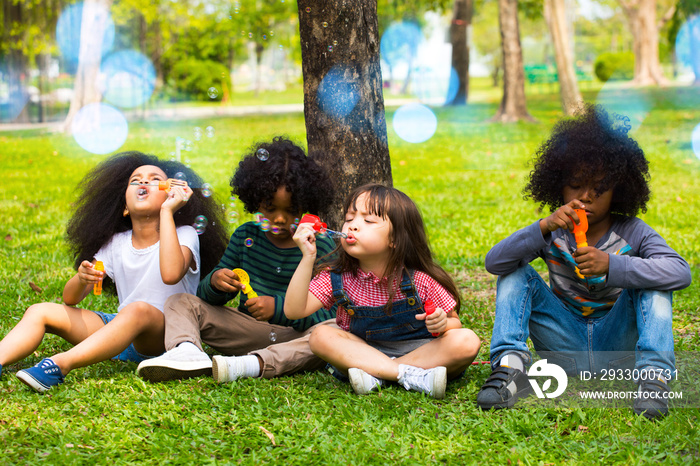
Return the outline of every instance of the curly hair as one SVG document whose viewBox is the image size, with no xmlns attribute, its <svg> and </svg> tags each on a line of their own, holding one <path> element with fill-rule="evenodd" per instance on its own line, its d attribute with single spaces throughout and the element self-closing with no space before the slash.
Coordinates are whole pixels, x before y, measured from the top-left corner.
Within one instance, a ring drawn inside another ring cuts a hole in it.
<svg viewBox="0 0 700 466">
<path fill-rule="evenodd" d="M 194 188 L 193 193 L 188 202 L 175 213 L 174 218 L 176 226 L 194 224 L 196 216 L 205 215 L 210 222 L 200 238 L 201 277 L 205 275 L 216 266 L 226 247 L 228 238 L 224 225 L 222 210 L 213 199 L 201 194 L 202 180 L 194 171 L 179 162 L 160 160 L 156 157 L 135 151 L 116 154 L 108 158 L 87 173 L 77 187 L 78 192 L 75 211 L 68 223 L 66 231 L 66 240 L 74 259 L 74 268 L 77 269 L 83 260 L 91 261 L 98 250 L 108 242 L 114 234 L 132 229 L 131 218 L 122 216 L 126 203 L 125 194 L 129 183 L 129 179 L 134 170 L 143 165 L 153 165 L 163 170 L 169 179 L 179 172 L 183 173 L 190 187 Z"/>
<path fill-rule="evenodd" d="M 333 198 L 334 187 L 325 169 L 316 162 L 314 156 L 307 157 L 303 149 L 285 137 L 276 137 L 270 142 L 261 142 L 250 147 L 248 152 L 240 162 L 230 181 L 232 193 L 242 201 L 247 212 L 253 213 L 259 210 L 261 205 L 272 200 L 276 192 L 282 185 L 291 193 L 291 207 L 296 211 L 309 212 L 316 215 L 329 206 Z M 267 160 L 262 160 L 256 155 L 259 150 L 267 151 L 268 156 Z"/>
<path fill-rule="evenodd" d="M 625 116 L 616 115 L 612 118 L 601 105 L 584 104 L 573 118 L 565 119 L 556 124 L 550 137 L 539 147 L 533 160 L 534 166 L 527 184 L 523 191 L 525 199 L 531 198 L 540 203 L 540 209 L 547 205 L 552 212 L 563 205 L 562 191 L 565 186 L 583 182 L 598 182 L 595 191 L 599 194 L 613 188 L 610 213 L 633 217 L 640 212 L 646 212 L 646 205 L 650 197 L 648 163 L 642 150 L 636 141 L 627 135 L 628 126 L 624 123 Z"/>
</svg>

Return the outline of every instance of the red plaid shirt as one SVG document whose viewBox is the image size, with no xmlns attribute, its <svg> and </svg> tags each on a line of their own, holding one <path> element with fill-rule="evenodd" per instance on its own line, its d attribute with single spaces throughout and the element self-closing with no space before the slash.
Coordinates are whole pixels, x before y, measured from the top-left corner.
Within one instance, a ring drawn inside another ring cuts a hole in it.
<svg viewBox="0 0 700 466">
<path fill-rule="evenodd" d="M 351 272 L 345 272 L 341 275 L 343 287 L 347 295 L 356 306 L 370 306 L 375 307 L 385 305 L 389 298 L 387 283 L 389 278 L 379 278 L 371 272 L 366 273 L 359 269 L 356 275 Z M 422 303 L 431 298 L 435 306 L 449 312 L 455 307 L 456 301 L 438 282 L 428 275 L 420 271 L 414 271 L 413 282 Z M 329 271 L 324 271 L 312 279 L 308 290 L 319 299 L 326 309 L 330 309 L 336 301 L 333 297 L 332 285 Z M 340 307 L 337 310 L 336 319 L 338 326 L 345 331 L 349 330 L 350 317 L 344 308 Z M 406 298 L 405 294 L 400 290 L 400 280 L 394 282 L 395 295 L 393 301 L 395 302 Z"/>
</svg>

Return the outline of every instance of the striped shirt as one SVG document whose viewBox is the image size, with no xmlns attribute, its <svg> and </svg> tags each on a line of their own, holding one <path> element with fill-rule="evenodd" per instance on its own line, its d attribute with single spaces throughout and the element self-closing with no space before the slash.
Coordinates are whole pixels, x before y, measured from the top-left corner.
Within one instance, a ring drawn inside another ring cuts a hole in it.
<svg viewBox="0 0 700 466">
<path fill-rule="evenodd" d="M 261 296 L 271 296 L 275 298 L 275 312 L 269 323 L 291 327 L 298 331 L 303 331 L 318 323 L 335 317 L 335 311 L 331 309 L 322 309 L 313 314 L 302 319 L 292 320 L 285 317 L 283 310 L 284 300 L 289 283 L 302 257 L 302 253 L 297 247 L 289 248 L 279 248 L 270 242 L 263 231 L 251 221 L 239 226 L 232 235 L 226 250 L 218 265 L 205 277 L 200 281 L 196 295 L 212 305 L 224 305 L 236 297 L 238 293 L 228 293 L 217 290 L 211 284 L 211 278 L 214 272 L 222 268 L 229 269 L 241 268 L 248 273 L 253 290 Z M 319 235 L 316 242 L 319 258 L 332 251 L 335 245 L 332 239 Z M 238 307 L 240 311 L 250 315 L 243 302 L 247 300 L 242 298 Z"/>
<path fill-rule="evenodd" d="M 344 272 L 341 276 L 344 290 L 354 305 L 359 306 L 369 306 L 374 307 L 387 305 L 389 297 L 387 282 L 388 278 L 379 278 L 372 272 L 367 273 L 358 268 L 356 275 L 351 272 Z M 417 293 L 423 303 L 430 298 L 438 309 L 440 308 L 449 313 L 456 305 L 456 300 L 436 281 L 430 276 L 420 271 L 414 271 L 413 283 Z M 310 282 L 309 291 L 322 302 L 324 309 L 330 309 L 335 303 L 329 271 L 322 271 Z M 349 331 L 350 317 L 344 308 L 337 308 L 336 321 L 341 330 Z M 393 283 L 395 291 L 394 302 L 407 298 L 400 289 L 400 278 Z"/>
<path fill-rule="evenodd" d="M 607 275 L 581 276 L 573 255 L 576 249 L 575 238 L 571 232 L 561 229 L 543 236 L 538 221 L 514 233 L 494 246 L 486 256 L 485 264 L 488 271 L 498 275 L 507 275 L 538 257 L 545 260 L 549 273 L 550 287 L 568 309 L 577 314 L 588 317 L 601 317 L 610 310 L 624 289 L 678 290 L 687 287 L 691 280 L 690 268 L 686 261 L 667 245 L 663 238 L 639 218 L 613 215 L 611 227 L 593 247 L 609 255 L 609 269 Z"/>
</svg>

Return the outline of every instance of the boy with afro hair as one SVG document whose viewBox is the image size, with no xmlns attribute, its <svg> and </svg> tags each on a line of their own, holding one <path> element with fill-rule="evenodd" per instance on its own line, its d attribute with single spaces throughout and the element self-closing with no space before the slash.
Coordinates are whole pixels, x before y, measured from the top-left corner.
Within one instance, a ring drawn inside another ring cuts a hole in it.
<svg viewBox="0 0 700 466">
<path fill-rule="evenodd" d="M 561 121 L 555 126 L 551 135 L 538 149 L 529 181 L 524 190 L 526 196 L 549 208 L 552 213 L 517 231 L 494 246 L 485 257 L 485 266 L 490 273 L 498 275 L 495 319 L 490 350 L 492 372 L 477 395 L 477 404 L 483 409 L 512 407 L 518 399 L 529 395 L 533 391 L 524 369 L 532 362 L 526 343 L 529 336 L 539 355 L 560 366 L 571 376 L 586 370 L 597 374 L 604 370 L 633 367 L 640 374 L 634 412 L 651 419 L 664 416 L 668 413 L 667 382 L 676 375 L 672 324 L 672 291 L 686 288 L 691 281 L 690 266 L 650 227 L 635 215 L 645 211 L 650 196 L 648 163 L 639 144 L 627 135 L 628 127 L 621 116 L 613 120 L 601 106 L 584 105 L 575 117 Z M 582 221 L 574 209 L 584 209 L 588 225 L 587 246 L 578 247 L 572 229 Z M 546 284 L 529 263 L 537 257 L 544 259 L 548 269 L 550 286 Z"/>
</svg>

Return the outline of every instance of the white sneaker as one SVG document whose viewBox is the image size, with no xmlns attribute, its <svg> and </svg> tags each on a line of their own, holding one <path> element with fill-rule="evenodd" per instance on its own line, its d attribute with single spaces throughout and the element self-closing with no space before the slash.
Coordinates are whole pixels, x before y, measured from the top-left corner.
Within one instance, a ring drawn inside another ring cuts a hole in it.
<svg viewBox="0 0 700 466">
<path fill-rule="evenodd" d="M 180 345 L 158 357 L 145 360 L 139 364 L 136 373 L 144 379 L 153 382 L 184 379 L 206 375 L 211 375 L 212 371 L 212 362 L 207 354 L 198 350 L 194 351 L 190 348 L 184 348 Z"/>
<path fill-rule="evenodd" d="M 356 394 L 360 395 L 364 395 L 376 390 L 384 384 L 383 380 L 375 377 L 358 368 L 348 368 L 348 376 L 352 387 Z"/>
<path fill-rule="evenodd" d="M 220 383 L 231 382 L 246 377 L 246 367 L 245 363 L 240 357 L 232 356 L 228 357 L 219 355 L 215 355 L 213 358 L 212 375 L 215 380 Z"/>
<path fill-rule="evenodd" d="M 444 399 L 447 379 L 446 374 L 446 367 L 440 366 L 430 369 L 423 369 L 408 365 L 401 364 L 399 367 L 399 376 L 398 383 L 406 389 L 428 394 L 434 398 L 439 399 Z"/>
</svg>

